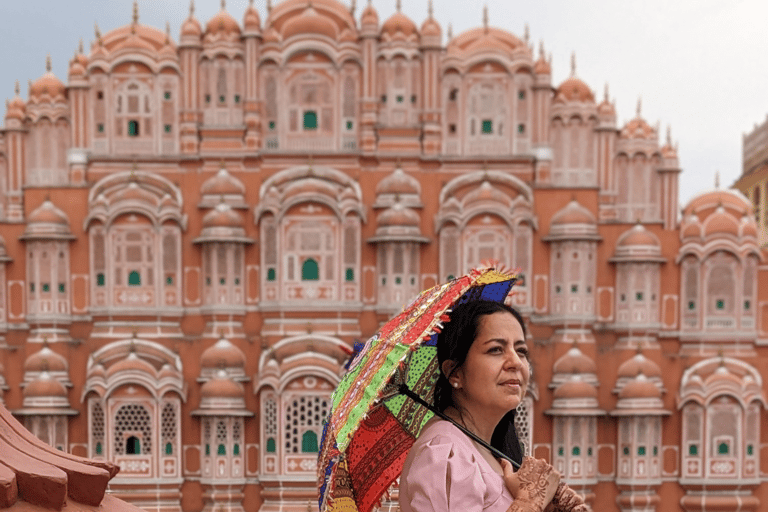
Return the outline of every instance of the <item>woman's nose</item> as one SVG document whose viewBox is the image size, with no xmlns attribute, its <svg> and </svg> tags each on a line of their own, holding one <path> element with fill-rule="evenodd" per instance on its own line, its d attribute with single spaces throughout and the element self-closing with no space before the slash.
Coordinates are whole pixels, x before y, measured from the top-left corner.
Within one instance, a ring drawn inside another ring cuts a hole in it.
<svg viewBox="0 0 768 512">
<path fill-rule="evenodd" d="M 522 365 L 522 361 L 519 355 L 516 350 L 511 350 L 507 355 L 505 362 L 507 368 L 517 368 Z"/>
</svg>

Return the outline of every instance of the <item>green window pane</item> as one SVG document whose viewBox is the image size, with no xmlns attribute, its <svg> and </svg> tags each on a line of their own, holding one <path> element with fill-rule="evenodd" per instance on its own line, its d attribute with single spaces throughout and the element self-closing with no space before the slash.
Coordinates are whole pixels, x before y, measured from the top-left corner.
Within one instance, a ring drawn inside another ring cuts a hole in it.
<svg viewBox="0 0 768 512">
<path fill-rule="evenodd" d="M 381 282 L 382 285 L 386 285 L 387 281 L 387 278 L 386 277 L 382 277 Z"/>
<path fill-rule="evenodd" d="M 753 449 L 753 445 L 749 444 L 748 446 L 747 444 L 747 455 L 753 455 L 754 451 Z"/>
<path fill-rule="evenodd" d="M 234 284 L 236 285 L 240 285 L 240 278 L 236 277 L 234 280 Z"/>
<path fill-rule="evenodd" d="M 58 285 L 58 289 L 59 293 L 65 293 L 65 283 L 59 283 Z"/>
<path fill-rule="evenodd" d="M 396 277 L 395 280 L 395 284 L 399 285 L 402 284 L 402 278 L 400 277 Z"/>
<path fill-rule="evenodd" d="M 451 274 L 450 273 L 447 277 L 447 280 L 451 280 L 455 279 L 455 276 Z"/>
<path fill-rule="evenodd" d="M 564 449 L 563 447 L 559 447 L 558 452 L 558 456 L 564 456 Z"/>
<path fill-rule="evenodd" d="M 491 120 L 483 120 L 482 123 L 482 133 L 486 134 L 490 134 L 493 133 L 493 121 Z"/>
<path fill-rule="evenodd" d="M 239 444 L 235 443 L 233 447 L 233 455 L 237 456 L 240 455 L 240 451 Z"/>
<path fill-rule="evenodd" d="M 398 103 L 402 103 L 404 101 L 404 97 L 402 95 L 398 95 L 396 98 L 396 100 Z"/>
<path fill-rule="evenodd" d="M 219 102 L 221 103 L 225 103 L 226 99 L 225 96 L 221 95 L 220 97 L 219 95 Z"/>
<path fill-rule="evenodd" d="M 205 101 L 206 103 L 210 103 L 211 101 L 211 96 L 210 94 L 206 94 L 205 97 Z"/>
<path fill-rule="evenodd" d="M 386 103 L 387 101 L 387 97 L 386 95 L 382 95 L 381 97 L 381 101 L 382 103 Z"/>
<path fill-rule="evenodd" d="M 267 281 L 275 281 L 276 279 L 276 269 L 274 268 L 268 268 L 267 273 Z"/>
<path fill-rule="evenodd" d="M 270 121 L 268 124 L 269 129 L 270 131 L 274 131 L 276 129 L 276 125 L 275 121 Z"/>
<path fill-rule="evenodd" d="M 128 120 L 128 135 L 134 137 L 139 135 L 139 125 L 138 121 L 134 120 L 130 120 L 129 122 Z"/>
<path fill-rule="evenodd" d="M 96 443 L 95 451 L 96 455 L 102 455 L 103 451 L 102 444 L 99 442 Z"/>
<path fill-rule="evenodd" d="M 573 293 L 577 293 L 578 291 L 578 285 L 571 285 L 571 292 Z"/>
<path fill-rule="evenodd" d="M 642 301 L 643 299 L 643 293 L 641 292 L 636 292 L 636 301 Z"/>
<path fill-rule="evenodd" d="M 523 124 L 519 124 L 518 127 L 518 133 L 522 134 L 525 133 L 525 125 Z"/>
<path fill-rule="evenodd" d="M 224 444 L 219 444 L 217 450 L 217 455 L 226 455 L 226 449 Z"/>
<path fill-rule="evenodd" d="M 653 451 L 653 455 L 656 456 L 658 455 L 658 446 L 654 446 Z"/>
<path fill-rule="evenodd" d="M 43 283 L 42 286 L 42 291 L 45 292 L 49 292 L 50 290 L 50 284 L 48 283 Z"/>
<path fill-rule="evenodd" d="M 170 443 L 166 443 L 165 448 L 165 454 L 168 455 L 172 455 L 173 453 L 173 448 L 172 443 L 168 442 Z"/>
<path fill-rule="evenodd" d="M 302 436 L 302 453 L 307 453 L 318 452 L 318 444 L 317 435 L 312 431 L 306 431 Z"/>
<path fill-rule="evenodd" d="M 164 94 L 164 99 L 166 100 L 170 100 L 171 98 L 171 92 L 169 91 L 165 91 Z"/>
<path fill-rule="evenodd" d="M 210 446 L 211 445 L 207 444 L 205 446 L 205 454 L 206 456 L 210 456 Z"/>
<path fill-rule="evenodd" d="M 206 286 L 210 286 L 211 284 L 211 279 L 210 277 L 206 277 L 205 282 L 206 282 Z"/>
<path fill-rule="evenodd" d="M 722 310 L 726 307 L 725 306 L 724 300 L 717 300 L 716 303 L 716 307 L 718 310 Z"/>
<path fill-rule="evenodd" d="M 105 286 L 105 275 L 102 273 L 98 273 L 96 277 L 97 279 L 97 286 L 101 287 Z"/>
<path fill-rule="evenodd" d="M 317 129 L 317 113 L 314 111 L 305 111 L 303 118 L 303 126 L 305 130 L 313 130 Z"/>
<path fill-rule="evenodd" d="M 625 446 L 622 451 L 623 455 L 628 456 L 630 452 L 629 447 Z"/>
<path fill-rule="evenodd" d="M 572 450 L 572 455 L 575 456 L 580 456 L 580 447 L 576 446 L 574 446 Z"/>
<path fill-rule="evenodd" d="M 525 92 L 524 90 L 520 90 L 518 93 L 518 98 L 521 100 L 525 99 Z"/>
<path fill-rule="evenodd" d="M 319 266 L 316 260 L 309 258 L 305 260 L 302 266 L 302 280 L 306 281 L 309 280 L 319 280 Z"/>
<path fill-rule="evenodd" d="M 587 451 L 587 455 L 592 457 L 593 451 L 591 447 L 588 447 Z"/>
<path fill-rule="evenodd" d="M 695 308 L 695 302 L 693 301 L 689 301 L 688 304 L 688 310 L 694 310 Z"/>
<path fill-rule="evenodd" d="M 348 130 L 352 130 L 353 128 L 353 122 L 351 121 L 347 121 L 346 124 L 346 129 Z"/>
<path fill-rule="evenodd" d="M 137 455 L 141 454 L 140 440 L 134 436 L 130 436 L 126 441 L 126 445 L 125 454 L 133 454 Z"/>
<path fill-rule="evenodd" d="M 698 454 L 698 446 L 695 444 L 693 444 L 689 446 L 689 455 L 693 456 L 697 456 Z"/>
<path fill-rule="evenodd" d="M 415 277 L 411 277 L 410 279 L 410 283 L 411 285 L 415 285 L 416 283 L 416 279 Z"/>
<path fill-rule="evenodd" d="M 414 103 L 414 105 L 417 101 L 417 97 L 416 95 L 412 95 L 411 98 L 411 103 Z"/>
<path fill-rule="evenodd" d="M 234 98 L 234 102 L 237 104 L 239 104 L 241 99 L 240 95 L 235 95 Z"/>
<path fill-rule="evenodd" d="M 140 273 L 137 271 L 131 271 L 128 277 L 128 285 L 131 286 L 140 286 L 141 284 L 141 280 Z"/>
<path fill-rule="evenodd" d="M 744 310 L 746 311 L 750 310 L 751 304 L 749 300 L 745 300 L 744 303 Z"/>
<path fill-rule="evenodd" d="M 267 439 L 266 448 L 267 453 L 276 453 L 276 443 L 274 438 L 271 437 Z"/>
<path fill-rule="evenodd" d="M 226 283 L 226 279 L 224 278 L 220 278 L 219 283 L 220 281 L 220 285 L 225 285 Z"/>
<path fill-rule="evenodd" d="M 723 442 L 718 445 L 718 454 L 727 455 L 729 452 L 729 446 L 727 443 Z"/>
<path fill-rule="evenodd" d="M 166 279 L 166 284 L 169 285 L 173 285 L 173 276 L 167 276 Z"/>
<path fill-rule="evenodd" d="M 172 125 L 170 124 L 166 124 L 165 123 L 164 128 L 165 133 L 171 133 L 172 129 Z"/>
<path fill-rule="evenodd" d="M 354 269 L 352 268 L 347 268 L 345 272 L 345 280 L 348 282 L 353 282 L 354 280 Z"/>
<path fill-rule="evenodd" d="M 646 453 L 646 448 L 643 446 L 639 446 L 638 449 L 638 455 L 640 456 L 644 456 Z"/>
<path fill-rule="evenodd" d="M 97 126 L 97 129 L 99 133 L 104 133 L 105 128 L 103 123 L 99 123 Z"/>
</svg>

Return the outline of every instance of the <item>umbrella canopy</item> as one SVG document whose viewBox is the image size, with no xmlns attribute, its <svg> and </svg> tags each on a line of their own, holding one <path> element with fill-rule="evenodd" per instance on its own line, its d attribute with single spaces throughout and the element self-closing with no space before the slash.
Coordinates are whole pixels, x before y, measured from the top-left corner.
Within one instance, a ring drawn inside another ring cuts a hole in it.
<svg viewBox="0 0 768 512">
<path fill-rule="evenodd" d="M 436 382 L 439 375 L 437 360 L 437 337 L 452 307 L 462 303 L 475 300 L 504 302 L 517 278 L 515 274 L 488 268 L 475 270 L 466 275 L 423 292 L 397 316 L 389 321 L 355 353 L 332 398 L 331 411 L 323 433 L 318 468 L 319 506 L 322 512 L 369 512 L 399 475 L 408 452 L 425 424 L 438 411 L 430 410 Z"/>
</svg>

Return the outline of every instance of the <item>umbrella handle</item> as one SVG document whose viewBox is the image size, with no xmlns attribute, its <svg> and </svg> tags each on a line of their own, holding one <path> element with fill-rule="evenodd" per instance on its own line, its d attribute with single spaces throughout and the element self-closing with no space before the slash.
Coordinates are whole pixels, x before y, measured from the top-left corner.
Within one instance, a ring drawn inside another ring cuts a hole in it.
<svg viewBox="0 0 768 512">
<path fill-rule="evenodd" d="M 408 388 L 404 383 L 399 386 L 399 393 L 406 395 L 413 400 L 426 408 L 441 418 L 450 422 L 466 435 L 486 448 L 496 457 L 505 459 L 511 463 L 515 469 L 519 469 L 520 465 L 505 454 L 487 443 L 478 436 L 461 425 L 440 411 L 433 405 L 428 403 L 420 396 Z"/>
</svg>

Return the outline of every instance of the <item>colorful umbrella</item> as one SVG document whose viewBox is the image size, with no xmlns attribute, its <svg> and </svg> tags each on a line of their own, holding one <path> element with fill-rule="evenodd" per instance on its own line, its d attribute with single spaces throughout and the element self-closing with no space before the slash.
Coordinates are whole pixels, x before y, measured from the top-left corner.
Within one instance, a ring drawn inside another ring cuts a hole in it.
<svg viewBox="0 0 768 512">
<path fill-rule="evenodd" d="M 466 275 L 423 292 L 397 316 L 389 321 L 355 353 L 332 398 L 331 412 L 324 428 L 318 464 L 319 508 L 325 512 L 369 512 L 399 475 L 408 452 L 427 421 L 437 412 L 432 406 L 434 389 L 438 376 L 436 341 L 443 323 L 448 320 L 447 312 L 456 305 L 473 300 L 504 302 L 516 280 L 516 275 L 487 268 L 475 270 Z M 479 441 L 474 435 L 465 430 L 467 434 Z M 496 455 L 508 458 L 499 451 Z"/>
</svg>

